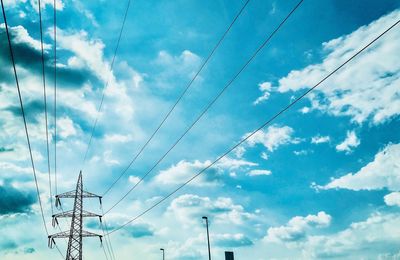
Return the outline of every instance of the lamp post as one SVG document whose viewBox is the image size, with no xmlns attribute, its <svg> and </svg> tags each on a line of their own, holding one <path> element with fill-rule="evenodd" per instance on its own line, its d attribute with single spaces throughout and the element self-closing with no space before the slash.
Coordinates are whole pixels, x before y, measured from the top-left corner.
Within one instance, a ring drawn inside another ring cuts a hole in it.
<svg viewBox="0 0 400 260">
<path fill-rule="evenodd" d="M 160 248 L 160 249 L 162 252 L 162 259 L 165 260 L 165 252 L 164 248 Z"/>
<path fill-rule="evenodd" d="M 210 244 L 209 234 L 208 219 L 206 216 L 203 216 L 202 219 L 204 219 L 206 223 L 207 235 L 208 246 L 208 250 L 209 260 L 211 260 Z"/>
</svg>

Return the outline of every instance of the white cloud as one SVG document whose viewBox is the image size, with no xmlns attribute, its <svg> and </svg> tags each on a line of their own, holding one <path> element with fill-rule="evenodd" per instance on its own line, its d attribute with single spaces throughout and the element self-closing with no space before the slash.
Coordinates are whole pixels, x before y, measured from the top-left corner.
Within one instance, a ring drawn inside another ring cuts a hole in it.
<svg viewBox="0 0 400 260">
<path fill-rule="evenodd" d="M 248 172 L 247 175 L 252 176 L 264 176 L 262 175 L 266 176 L 270 175 L 273 173 L 269 170 L 252 170 Z"/>
<path fill-rule="evenodd" d="M 67 61 L 67 66 L 73 68 L 77 69 L 81 69 L 85 67 L 84 61 L 81 59 L 75 56 L 70 57 Z M 63 65 L 60 66 L 63 67 Z"/>
<path fill-rule="evenodd" d="M 245 147 L 243 146 L 238 146 L 238 147 L 233 150 L 235 151 L 233 151 L 236 156 L 236 157 L 240 158 L 243 157 L 243 156 L 246 151 Z"/>
<path fill-rule="evenodd" d="M 182 160 L 176 164 L 165 170 L 161 170 L 158 175 L 154 178 L 155 182 L 163 184 L 178 184 L 182 183 L 190 178 L 206 167 L 211 164 L 211 161 L 207 160 L 203 162 L 196 160 L 192 162 Z M 222 175 L 224 171 L 230 171 L 240 169 L 245 169 L 249 167 L 257 166 L 258 164 L 251 162 L 243 160 L 237 159 L 233 159 L 228 157 L 224 157 L 212 167 L 211 167 L 194 181 L 190 185 L 201 186 L 214 185 L 218 183 L 217 177 Z"/>
<path fill-rule="evenodd" d="M 41 3 L 41 8 L 44 9 L 46 5 L 51 5 L 49 6 L 54 7 L 54 0 L 42 0 Z M 56 0 L 56 9 L 59 11 L 63 10 L 64 6 L 64 3 L 60 0 Z M 38 10 L 38 1 L 36 0 L 30 0 L 31 5 L 37 12 Z M 27 1 L 23 1 L 21 2 L 25 2 Z"/>
<path fill-rule="evenodd" d="M 400 226 L 397 224 L 400 223 L 400 216 L 397 214 L 387 214 L 375 213 L 365 220 L 365 221 L 353 223 L 346 229 L 337 233 L 331 235 L 319 236 L 311 236 L 306 244 L 302 245 L 303 253 L 306 257 L 316 258 L 335 257 L 340 257 L 361 258 L 357 255 L 367 255 L 374 259 L 376 255 L 381 254 L 383 249 L 382 245 L 385 245 L 389 248 L 398 248 L 398 242 L 400 238 Z"/>
<path fill-rule="evenodd" d="M 195 74 L 201 61 L 201 59 L 198 55 L 194 53 L 189 50 L 185 50 L 180 53 L 180 55 L 175 56 L 164 50 L 161 50 L 158 54 L 155 64 L 162 66 L 162 71 L 158 77 L 158 84 L 163 87 L 172 87 L 166 82 L 173 78 L 177 76 L 181 77 L 185 79 L 192 78 Z M 199 77 L 197 80 L 201 79 Z"/>
<path fill-rule="evenodd" d="M 146 75 L 143 75 L 138 72 L 131 67 L 129 65 L 126 61 L 122 61 L 117 64 L 118 68 L 118 70 L 123 71 L 125 75 L 119 75 L 119 79 L 125 80 L 127 85 L 136 89 L 140 87 L 142 84 L 144 80 L 144 76 Z"/>
<path fill-rule="evenodd" d="M 72 1 L 77 11 L 84 15 L 92 24 L 93 26 L 98 27 L 99 27 L 99 25 L 94 14 L 90 11 L 86 9 L 82 2 L 75 0 Z"/>
<path fill-rule="evenodd" d="M 216 167 L 222 169 L 233 170 L 238 169 L 242 167 L 248 167 L 257 166 L 258 164 L 256 163 L 240 159 L 235 159 L 228 157 L 224 157 L 216 163 Z"/>
<path fill-rule="evenodd" d="M 133 185 L 137 184 L 140 180 L 140 178 L 136 176 L 131 176 L 133 175 L 129 176 L 129 179 L 128 179 L 130 183 L 135 184 Z"/>
<path fill-rule="evenodd" d="M 265 238 L 257 247 L 261 256 L 263 255 L 269 259 L 305 259 L 366 259 L 398 259 L 389 257 L 397 255 L 399 251 L 400 227 L 400 214 L 387 214 L 375 212 L 366 219 L 362 221 L 351 223 L 348 227 L 338 231 L 322 230 L 311 229 L 317 225 L 312 223 L 307 229 L 310 232 L 303 232 L 302 224 L 295 230 L 293 225 L 286 225 L 275 230 L 270 239 Z M 327 226 L 329 222 L 328 217 L 322 226 Z M 257 259 L 264 259 L 264 257 L 254 258 Z M 379 258 L 384 256 L 389 256 L 385 258 Z"/>
<path fill-rule="evenodd" d="M 400 97 L 399 93 L 400 77 L 400 66 L 399 59 L 400 47 L 397 43 L 400 39 L 400 30 L 393 29 L 370 48 L 338 72 L 308 97 L 313 102 L 313 109 L 319 109 L 335 116 L 350 116 L 353 122 L 362 123 L 370 118 L 375 125 L 384 122 L 395 116 L 400 114 Z M 277 88 L 281 92 L 295 91 L 312 86 L 318 82 L 326 75 L 378 35 L 400 18 L 400 10 L 397 10 L 365 26 L 360 27 L 356 31 L 324 43 L 323 48 L 326 55 L 321 63 L 310 65 L 301 70 L 293 70 L 287 76 L 280 79 Z"/>
<path fill-rule="evenodd" d="M 200 224 L 201 216 L 207 215 L 210 219 L 210 223 L 224 223 L 224 225 L 230 224 L 241 225 L 246 221 L 255 218 L 254 214 L 246 212 L 242 206 L 234 203 L 231 198 L 224 197 L 220 197 L 213 199 L 191 194 L 185 194 L 174 199 L 169 206 L 166 214 L 172 215 L 187 228 L 192 227 L 195 223 Z"/>
<path fill-rule="evenodd" d="M 330 137 L 328 136 L 322 136 L 318 135 L 313 137 L 312 136 L 311 143 L 316 144 L 318 144 L 330 142 Z"/>
<path fill-rule="evenodd" d="M 108 64 L 104 61 L 104 57 L 103 50 L 105 46 L 101 40 L 95 39 L 90 39 L 87 32 L 82 30 L 78 32 L 67 31 L 57 28 L 57 41 L 60 48 L 68 50 L 72 52 L 76 55 L 76 59 L 85 64 L 89 68 L 94 71 L 99 78 L 104 82 L 106 82 L 110 76 L 110 68 Z"/>
<path fill-rule="evenodd" d="M 158 175 L 154 178 L 155 182 L 163 184 L 177 184 L 182 183 L 187 180 L 202 169 L 211 163 L 210 161 L 201 162 L 197 160 L 193 162 L 188 162 L 183 160 L 165 170 L 161 170 Z M 207 185 L 207 183 L 202 174 L 196 181 L 191 184 L 200 186 Z M 206 174 L 208 173 L 203 173 Z"/>
<path fill-rule="evenodd" d="M 23 167 L 16 165 L 12 163 L 4 162 L 0 162 L 0 168 L 4 173 L 13 172 L 27 174 L 32 174 L 32 168 L 28 167 Z M 12 176 L 10 175 L 4 174 L 2 177 L 6 177 L 8 178 Z"/>
<path fill-rule="evenodd" d="M 277 149 L 279 146 L 292 143 L 296 144 L 300 142 L 300 139 L 292 137 L 294 130 L 290 127 L 286 126 L 280 127 L 276 125 L 271 125 L 273 126 L 268 127 L 266 131 L 265 130 L 261 130 L 255 134 L 247 140 L 246 144 L 251 147 L 255 146 L 257 144 L 261 144 L 265 147 L 271 152 Z M 243 136 L 247 136 L 247 134 Z"/>
<path fill-rule="evenodd" d="M 352 152 L 352 148 L 356 148 L 360 143 L 360 141 L 356 135 L 355 131 L 348 131 L 346 137 L 346 139 L 341 143 L 336 146 L 336 150 L 339 151 L 343 151 L 347 153 L 348 153 Z"/>
<path fill-rule="evenodd" d="M 400 144 L 390 144 L 381 151 L 376 154 L 374 160 L 362 168 L 355 174 L 350 173 L 337 179 L 332 179 L 331 182 L 324 186 L 318 186 L 319 188 L 326 189 L 332 189 L 337 188 L 348 189 L 357 191 L 360 190 L 374 190 L 386 188 L 393 191 L 396 191 L 400 190 L 400 150 Z"/>
<path fill-rule="evenodd" d="M 297 151 L 298 150 L 292 152 L 297 156 L 306 155 L 310 152 L 307 150 L 301 150 Z"/>
<path fill-rule="evenodd" d="M 231 248 L 235 248 L 245 246 L 249 246 L 253 244 L 253 241 L 245 235 L 241 233 L 229 234 L 231 233 L 226 233 L 222 234 L 216 234 L 211 236 L 211 238 L 216 245 L 222 247 L 227 248 L 225 247 Z"/>
<path fill-rule="evenodd" d="M 399 206 L 400 208 L 400 192 L 393 192 L 389 194 L 384 196 L 384 200 L 387 205 L 390 206 Z"/>
<path fill-rule="evenodd" d="M 17 5 L 22 3 L 23 4 L 27 2 L 27 0 L 5 0 L 3 1 L 5 6 L 9 6 L 13 7 Z"/>
<path fill-rule="evenodd" d="M 313 227 L 321 228 L 329 226 L 331 222 L 331 216 L 323 211 L 319 211 L 317 215 L 307 215 L 306 217 L 298 216 L 292 218 L 286 225 L 278 227 L 272 227 L 268 229 L 267 234 L 264 240 L 268 242 L 295 242 L 300 241 L 306 239 L 307 231 Z"/>
<path fill-rule="evenodd" d="M 110 142 L 123 143 L 131 141 L 134 138 L 130 135 L 126 135 L 114 134 L 106 134 L 105 136 L 105 140 L 106 142 Z"/>
<path fill-rule="evenodd" d="M 63 92 L 63 96 L 67 105 L 76 109 L 82 110 L 84 115 L 88 114 L 92 118 L 97 115 L 98 105 L 103 92 L 104 91 L 106 102 L 104 102 L 99 118 L 107 116 L 122 121 L 124 125 L 133 125 L 134 114 L 136 106 L 134 102 L 132 93 L 136 91 L 142 83 L 143 79 L 142 75 L 129 66 L 127 62 L 123 61 L 116 63 L 111 72 L 110 62 L 104 57 L 104 51 L 105 45 L 100 39 L 92 38 L 85 30 L 78 31 L 58 29 L 58 34 L 57 38 L 60 48 L 68 51 L 72 53 L 71 57 L 67 60 L 69 64 L 76 68 L 85 68 L 92 72 L 103 84 L 98 88 L 93 87 L 90 81 L 85 83 L 80 89 L 72 91 L 65 89 L 66 95 Z M 113 71 L 118 70 L 118 81 Z"/>
<path fill-rule="evenodd" d="M 77 131 L 72 120 L 68 117 L 57 118 L 57 126 L 58 134 L 63 138 L 67 138 L 71 136 L 75 136 L 77 133 Z"/>
<path fill-rule="evenodd" d="M 309 107 L 304 107 L 299 110 L 302 114 L 306 114 L 310 112 L 311 110 L 311 108 Z"/>
<path fill-rule="evenodd" d="M 103 154 L 103 160 L 105 164 L 111 166 L 115 165 L 119 165 L 121 163 L 118 160 L 112 157 L 112 151 L 110 150 L 106 150 Z"/>
<path fill-rule="evenodd" d="M 260 84 L 259 85 L 259 89 L 263 94 L 263 95 L 257 98 L 253 103 L 253 105 L 256 105 L 265 101 L 270 97 L 270 93 L 272 89 L 272 84 L 269 82 L 265 82 Z"/>
<path fill-rule="evenodd" d="M 15 43 L 25 43 L 27 44 L 36 50 L 40 51 L 41 49 L 41 42 L 31 37 L 28 32 L 23 26 L 19 25 L 14 27 L 10 26 L 9 27 L 10 32 L 12 33 L 14 37 L 13 39 Z M 44 43 L 43 46 L 44 50 L 48 50 L 52 47 L 50 46 L 52 45 Z M 5 28 L 5 24 L 3 22 L 0 26 L 1 29 Z"/>
</svg>

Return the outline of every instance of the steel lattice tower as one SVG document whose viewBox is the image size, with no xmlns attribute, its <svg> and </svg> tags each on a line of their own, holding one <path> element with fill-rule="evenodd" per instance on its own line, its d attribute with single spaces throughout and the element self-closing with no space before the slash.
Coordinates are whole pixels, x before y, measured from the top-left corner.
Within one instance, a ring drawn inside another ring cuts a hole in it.
<svg viewBox="0 0 400 260">
<path fill-rule="evenodd" d="M 101 196 L 99 196 L 89 192 L 83 190 L 82 172 L 80 172 L 75 190 L 60 194 L 55 196 L 56 198 L 56 207 L 61 206 L 60 198 L 74 198 L 74 205 L 73 210 L 53 215 L 52 217 L 53 221 L 53 226 L 58 223 L 58 218 L 72 218 L 70 230 L 54 234 L 48 237 L 49 241 L 49 247 L 52 248 L 55 243 L 55 238 L 68 238 L 68 245 L 66 257 L 66 260 L 82 260 L 82 237 L 99 237 L 102 243 L 102 236 L 100 235 L 83 230 L 83 217 L 99 217 L 101 223 L 101 215 L 96 214 L 83 210 L 83 198 L 99 198 L 100 203 L 101 205 Z"/>
</svg>

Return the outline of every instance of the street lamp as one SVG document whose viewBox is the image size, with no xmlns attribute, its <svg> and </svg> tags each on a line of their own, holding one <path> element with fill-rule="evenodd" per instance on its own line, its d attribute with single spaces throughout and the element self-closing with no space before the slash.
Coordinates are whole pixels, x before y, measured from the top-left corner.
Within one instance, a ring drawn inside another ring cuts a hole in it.
<svg viewBox="0 0 400 260">
<path fill-rule="evenodd" d="M 165 252 L 164 248 L 160 248 L 160 249 L 162 252 L 162 256 L 163 258 L 161 259 L 165 260 Z"/>
<path fill-rule="evenodd" d="M 204 219 L 206 222 L 207 236 L 208 246 L 208 250 L 209 260 L 211 260 L 210 244 L 209 234 L 208 219 L 206 216 L 203 216 L 202 219 Z"/>
</svg>

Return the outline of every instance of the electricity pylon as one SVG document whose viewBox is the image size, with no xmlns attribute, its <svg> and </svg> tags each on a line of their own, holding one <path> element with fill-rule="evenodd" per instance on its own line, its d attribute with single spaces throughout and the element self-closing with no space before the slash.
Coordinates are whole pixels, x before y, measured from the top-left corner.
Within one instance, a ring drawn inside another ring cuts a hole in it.
<svg viewBox="0 0 400 260">
<path fill-rule="evenodd" d="M 72 218 L 70 230 L 58 233 L 48 236 L 49 242 L 49 247 L 52 248 L 55 243 L 55 238 L 68 238 L 68 245 L 66 257 L 66 260 L 82 260 L 82 237 L 99 237 L 102 244 L 102 236 L 100 235 L 83 230 L 83 217 L 99 217 L 101 223 L 101 215 L 96 214 L 83 210 L 83 198 L 99 198 L 100 203 L 101 205 L 101 199 L 102 197 L 92 193 L 83 190 L 82 172 L 80 172 L 75 190 L 60 194 L 55 196 L 56 200 L 55 203 L 57 207 L 61 206 L 61 198 L 74 198 L 74 206 L 73 210 L 67 211 L 62 213 L 56 214 L 52 216 L 52 223 L 54 227 L 58 222 L 58 218 L 65 218 L 69 217 Z"/>
</svg>

